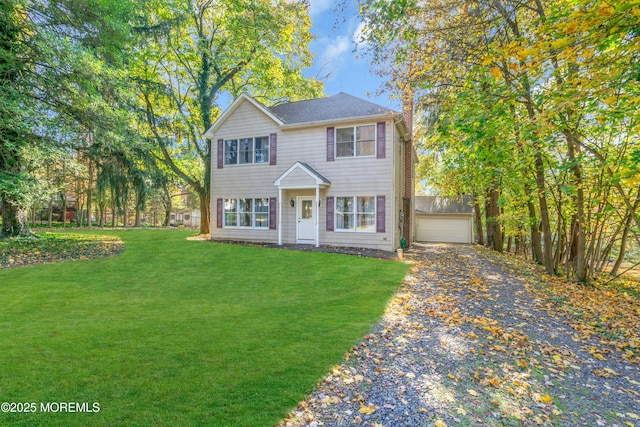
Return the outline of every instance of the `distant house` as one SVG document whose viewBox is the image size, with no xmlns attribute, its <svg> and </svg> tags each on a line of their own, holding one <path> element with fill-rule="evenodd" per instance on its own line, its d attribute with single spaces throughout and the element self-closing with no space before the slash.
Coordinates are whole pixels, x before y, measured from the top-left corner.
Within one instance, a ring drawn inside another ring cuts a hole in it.
<svg viewBox="0 0 640 427">
<path fill-rule="evenodd" d="M 324 245 L 396 250 L 403 235 L 410 243 L 412 234 L 413 165 L 416 159 L 409 128 L 402 114 L 344 93 L 333 96 L 266 107 L 246 94 L 239 96 L 205 134 L 212 142 L 211 205 L 211 238 L 217 240 L 236 240 L 290 244 Z"/>
<path fill-rule="evenodd" d="M 200 210 L 185 210 L 187 211 L 171 212 L 170 217 L 169 226 L 181 226 L 189 228 L 199 228 L 200 226 L 201 215 Z"/>
<path fill-rule="evenodd" d="M 473 196 L 449 197 L 423 196 L 415 196 L 416 241 L 433 242 L 470 243 L 474 242 L 473 227 Z"/>
</svg>

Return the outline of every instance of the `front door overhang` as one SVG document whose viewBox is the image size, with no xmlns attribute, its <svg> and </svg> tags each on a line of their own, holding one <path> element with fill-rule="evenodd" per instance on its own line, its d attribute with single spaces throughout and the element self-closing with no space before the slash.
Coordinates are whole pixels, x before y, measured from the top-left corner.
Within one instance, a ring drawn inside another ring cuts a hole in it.
<svg viewBox="0 0 640 427">
<path fill-rule="evenodd" d="M 314 202 L 316 211 L 315 220 L 315 246 L 319 248 L 319 217 L 318 212 L 320 197 L 320 189 L 327 188 L 331 182 L 307 164 L 299 161 L 295 163 L 276 180 L 274 184 L 278 189 L 278 199 L 279 203 L 278 212 L 278 245 L 282 245 L 282 230 L 283 190 L 303 190 L 315 189 L 315 200 Z"/>
</svg>

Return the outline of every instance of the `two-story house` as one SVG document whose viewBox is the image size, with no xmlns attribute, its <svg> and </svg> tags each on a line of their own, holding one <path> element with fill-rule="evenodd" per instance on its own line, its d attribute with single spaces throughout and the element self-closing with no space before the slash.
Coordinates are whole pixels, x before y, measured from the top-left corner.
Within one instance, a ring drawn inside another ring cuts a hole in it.
<svg viewBox="0 0 640 427">
<path fill-rule="evenodd" d="M 211 239 L 216 240 L 235 240 L 284 244 L 302 244 L 370 248 L 392 251 L 399 247 L 402 236 L 410 243 L 411 237 L 414 151 L 409 130 L 402 114 L 344 93 L 333 96 L 266 107 L 246 94 L 239 96 L 204 135 L 212 141 L 211 196 Z"/>
</svg>

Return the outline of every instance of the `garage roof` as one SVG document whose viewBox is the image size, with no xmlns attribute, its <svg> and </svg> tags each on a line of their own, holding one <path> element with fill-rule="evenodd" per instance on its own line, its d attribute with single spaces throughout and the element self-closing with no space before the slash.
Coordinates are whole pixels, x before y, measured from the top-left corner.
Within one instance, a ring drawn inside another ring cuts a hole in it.
<svg viewBox="0 0 640 427">
<path fill-rule="evenodd" d="M 436 214 L 473 214 L 473 196 L 467 195 L 457 197 L 424 196 L 415 196 L 415 209 L 416 213 Z"/>
</svg>

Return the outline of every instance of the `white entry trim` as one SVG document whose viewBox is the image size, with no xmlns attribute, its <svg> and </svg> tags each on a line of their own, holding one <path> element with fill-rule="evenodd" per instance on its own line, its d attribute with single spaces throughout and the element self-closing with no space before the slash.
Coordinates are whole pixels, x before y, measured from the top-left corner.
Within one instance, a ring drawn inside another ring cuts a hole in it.
<svg viewBox="0 0 640 427">
<path fill-rule="evenodd" d="M 315 197 L 306 195 L 308 196 L 296 196 L 296 243 L 302 244 L 317 243 L 317 231 L 316 227 L 318 212 L 316 205 Z M 311 206 L 311 218 L 307 219 L 304 218 L 305 210 L 305 206 Z"/>
<path fill-rule="evenodd" d="M 301 243 L 315 243 L 316 248 L 320 246 L 320 223 L 319 219 L 320 215 L 320 189 L 325 189 L 330 185 L 330 181 L 324 177 L 307 164 L 298 161 L 283 173 L 274 183 L 278 190 L 279 205 L 278 214 L 278 245 L 283 245 L 282 236 L 283 230 L 282 219 L 283 190 L 315 190 L 315 195 L 296 196 L 296 208 L 295 212 L 296 230 L 296 242 Z M 315 235 L 313 239 L 300 239 L 298 219 L 301 207 L 301 199 L 312 200 L 313 205 L 314 221 L 313 227 Z M 306 176 L 311 178 L 312 181 L 285 182 L 288 177 L 296 171 L 303 171 Z"/>
</svg>

